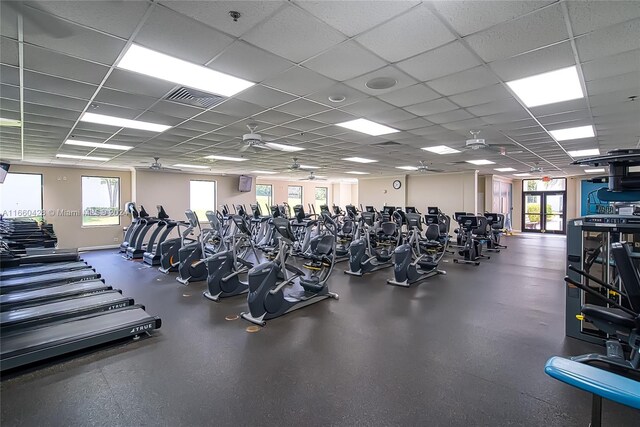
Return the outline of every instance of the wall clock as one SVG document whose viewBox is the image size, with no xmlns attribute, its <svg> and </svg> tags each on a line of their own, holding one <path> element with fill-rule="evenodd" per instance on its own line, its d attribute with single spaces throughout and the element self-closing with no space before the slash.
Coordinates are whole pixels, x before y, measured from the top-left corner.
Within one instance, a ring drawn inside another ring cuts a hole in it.
<svg viewBox="0 0 640 427">
<path fill-rule="evenodd" d="M 402 184 L 400 180 L 394 180 L 393 183 L 393 188 L 397 190 L 400 189 Z"/>
</svg>

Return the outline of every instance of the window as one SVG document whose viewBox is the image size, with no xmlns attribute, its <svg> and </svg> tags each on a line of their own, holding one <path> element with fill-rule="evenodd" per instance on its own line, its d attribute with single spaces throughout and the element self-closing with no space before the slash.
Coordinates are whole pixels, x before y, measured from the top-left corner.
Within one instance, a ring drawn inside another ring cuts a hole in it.
<svg viewBox="0 0 640 427">
<path fill-rule="evenodd" d="M 302 200 L 302 186 L 288 186 L 288 198 L 287 202 L 292 209 L 295 205 L 302 205 L 303 201 Z"/>
<path fill-rule="evenodd" d="M 3 216 L 10 217 L 18 217 L 43 218 L 42 185 L 42 175 L 38 174 L 8 173 L 3 184 L 0 184 L 0 212 Z"/>
<path fill-rule="evenodd" d="M 545 182 L 541 179 L 527 179 L 523 180 L 523 191 L 564 191 L 566 186 L 566 178 L 558 178 L 556 179 L 551 179 Z"/>
<path fill-rule="evenodd" d="M 256 184 L 256 200 L 262 212 L 270 212 L 270 207 L 273 203 L 272 189 L 272 185 L 262 184 Z"/>
<path fill-rule="evenodd" d="M 190 180 L 190 209 L 195 212 L 198 218 L 202 222 L 208 222 L 205 213 L 209 210 L 215 211 L 216 207 L 216 181 L 208 181 Z"/>
<path fill-rule="evenodd" d="M 99 177 L 83 176 L 81 181 L 82 187 L 82 226 L 107 226 L 120 224 L 120 179 L 116 177 Z"/>
<path fill-rule="evenodd" d="M 328 205 L 328 188 L 326 187 L 316 187 L 315 190 L 315 202 L 314 206 L 315 206 L 316 213 L 320 214 L 321 211 L 320 206 L 323 205 Z"/>
</svg>

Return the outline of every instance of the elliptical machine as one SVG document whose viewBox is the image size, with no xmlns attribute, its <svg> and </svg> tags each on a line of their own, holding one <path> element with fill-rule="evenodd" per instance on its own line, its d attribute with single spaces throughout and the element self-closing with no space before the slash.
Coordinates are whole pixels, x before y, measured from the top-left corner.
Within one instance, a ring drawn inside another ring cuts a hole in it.
<svg viewBox="0 0 640 427">
<path fill-rule="evenodd" d="M 207 243 L 211 238 L 216 245 L 222 244 L 222 240 L 216 233 L 219 229 L 219 221 L 215 214 L 211 211 L 206 211 L 207 218 L 210 222 L 211 228 L 202 229 L 196 214 L 191 210 L 186 210 L 185 214 L 191 226 L 200 230 L 198 239 L 180 248 L 178 252 L 179 262 L 178 272 L 179 274 L 176 280 L 186 286 L 191 282 L 206 280 L 208 275 L 206 264 L 202 261 L 208 254 L 215 253 L 215 248 L 211 247 L 207 248 Z"/>
<path fill-rule="evenodd" d="M 248 282 L 240 280 L 240 275 L 247 273 L 255 265 L 244 258 L 251 252 L 252 252 L 257 262 L 259 258 L 253 242 L 251 231 L 245 219 L 239 215 L 232 215 L 231 217 L 234 222 L 237 231 L 231 238 L 231 242 L 227 250 L 216 253 L 203 260 L 207 268 L 208 273 L 207 282 L 208 290 L 203 293 L 204 297 L 210 300 L 218 302 L 222 298 L 239 295 L 248 292 L 249 286 Z"/>
<path fill-rule="evenodd" d="M 344 271 L 345 274 L 356 276 L 361 276 L 367 273 L 390 267 L 393 265 L 392 259 L 394 250 L 401 237 L 399 232 L 397 223 L 392 221 L 381 222 L 379 228 L 376 228 L 374 220 L 376 213 L 369 210 L 366 212 L 361 212 L 360 217 L 360 225 L 357 230 L 356 236 L 349 246 L 349 269 Z M 391 250 L 388 246 L 392 244 L 393 240 L 397 241 Z M 363 237 L 359 237 L 362 232 Z"/>
<path fill-rule="evenodd" d="M 249 312 L 241 312 L 241 317 L 260 326 L 264 326 L 266 321 L 328 298 L 338 299 L 338 295 L 329 291 L 327 281 L 333 267 L 332 259 L 334 255 L 331 250 L 335 247 L 335 235 L 322 236 L 315 246 L 314 259 L 316 271 L 310 277 L 306 277 L 305 272 L 293 265 L 286 262 L 290 255 L 295 237 L 288 219 L 277 217 L 272 220 L 276 231 L 280 236 L 276 260 L 263 263 L 251 269 L 248 276 L 249 288 L 248 300 Z M 293 285 L 297 280 L 303 291 L 295 291 L 285 292 L 285 287 Z M 333 221 L 329 217 L 328 224 Z"/>
<path fill-rule="evenodd" d="M 464 234 L 464 246 L 459 251 L 459 255 L 464 258 L 454 258 L 452 262 L 456 263 L 473 264 L 476 266 L 480 265 L 480 259 L 485 258 L 489 259 L 490 257 L 482 255 L 482 239 L 475 238 L 474 233 L 478 231 L 481 227 L 486 227 L 486 218 L 473 215 L 467 215 L 460 217 L 460 225 L 459 234 Z"/>
<path fill-rule="evenodd" d="M 414 283 L 421 281 L 439 274 L 446 275 L 446 271 L 438 269 L 438 265 L 446 252 L 446 243 L 442 244 L 440 240 L 440 228 L 437 222 L 428 225 L 423 239 L 421 235 L 422 231 L 422 219 L 420 214 L 416 213 L 405 213 L 409 232 L 408 242 L 397 247 L 394 252 L 395 259 L 394 272 L 394 278 L 387 280 L 388 284 L 405 287 L 409 287 Z"/>
<path fill-rule="evenodd" d="M 493 213 L 485 213 L 484 215 L 487 220 L 489 230 L 488 233 L 487 246 L 486 250 L 489 251 L 500 252 L 501 249 L 505 249 L 508 247 L 500 243 L 500 242 L 504 227 L 504 222 L 505 218 L 503 214 Z"/>
</svg>

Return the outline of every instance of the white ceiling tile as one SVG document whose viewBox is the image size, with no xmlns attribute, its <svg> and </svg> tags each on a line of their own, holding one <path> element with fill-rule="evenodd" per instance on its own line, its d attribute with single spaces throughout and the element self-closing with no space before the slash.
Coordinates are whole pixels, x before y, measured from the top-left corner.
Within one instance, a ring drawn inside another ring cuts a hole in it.
<svg viewBox="0 0 640 427">
<path fill-rule="evenodd" d="M 140 95 L 136 95 L 109 89 L 103 87 L 95 98 L 94 100 L 96 104 L 108 104 L 143 110 L 152 106 L 158 99 Z"/>
<path fill-rule="evenodd" d="M 357 41 L 388 61 L 395 62 L 434 48 L 454 40 L 454 35 L 431 12 L 426 6 L 422 5 L 406 13 L 401 15 L 358 37 Z"/>
<path fill-rule="evenodd" d="M 477 129 L 482 127 L 486 124 L 479 118 L 471 118 L 469 119 L 461 120 L 443 124 L 442 125 L 444 128 L 455 131 L 463 131 L 468 134 L 469 131 Z"/>
<path fill-rule="evenodd" d="M 273 107 L 294 100 L 295 97 L 282 92 L 259 85 L 255 85 L 243 91 L 234 97 L 244 101 L 250 102 L 263 107 Z"/>
<path fill-rule="evenodd" d="M 178 118 L 185 119 L 192 117 L 197 114 L 201 113 L 203 111 L 201 109 L 185 105 L 179 104 L 169 101 L 161 101 L 153 106 L 152 110 L 159 113 L 165 114 L 169 116 Z"/>
<path fill-rule="evenodd" d="M 323 21 L 350 37 L 352 37 L 381 23 L 396 15 L 400 14 L 419 3 L 416 1 L 380 1 L 370 2 L 346 1 L 326 2 L 328 1 L 304 1 L 299 3 L 301 7 L 305 9 Z"/>
<path fill-rule="evenodd" d="M 29 9 L 30 19 L 24 19 L 24 42 L 80 58 L 89 60 L 104 64 L 111 65 L 116 59 L 125 45 L 125 41 L 96 32 L 64 21 L 36 9 Z M 42 31 L 38 22 L 47 22 L 48 31 L 59 29 L 66 32 L 64 37 L 56 38 Z"/>
<path fill-rule="evenodd" d="M 512 98 L 513 99 L 505 99 L 469 107 L 467 109 L 469 112 L 477 116 L 484 116 L 501 113 L 512 111 L 512 110 L 521 108 L 521 106 L 516 100 Z"/>
<path fill-rule="evenodd" d="M 446 98 L 442 98 L 406 107 L 404 109 L 408 111 L 419 116 L 425 116 L 453 110 L 457 109 L 458 107 Z"/>
<path fill-rule="evenodd" d="M 392 66 L 388 66 L 381 69 L 345 82 L 348 85 L 356 89 L 372 95 L 377 96 L 412 85 L 417 83 L 417 81 L 396 68 Z M 396 85 L 388 89 L 370 89 L 365 85 L 370 79 L 384 77 L 395 79 L 397 81 Z"/>
<path fill-rule="evenodd" d="M 199 114 L 195 119 L 196 120 L 208 123 L 213 123 L 221 125 L 228 125 L 238 120 L 239 118 L 217 112 L 215 111 L 209 110 Z"/>
<path fill-rule="evenodd" d="M 220 113 L 229 115 L 238 118 L 238 119 L 251 116 L 256 114 L 264 110 L 264 107 L 259 106 L 255 104 L 239 100 L 240 99 L 229 99 L 213 108 L 215 111 Z"/>
<path fill-rule="evenodd" d="M 578 110 L 582 110 L 587 108 L 587 101 L 584 97 L 580 99 L 577 99 L 568 101 L 541 106 L 534 107 L 530 109 L 535 116 L 538 117 L 565 112 Z"/>
<path fill-rule="evenodd" d="M 340 81 L 347 80 L 366 73 L 374 71 L 386 65 L 384 61 L 363 49 L 355 43 L 351 42 L 342 43 L 304 63 L 305 67 L 331 78 Z"/>
<path fill-rule="evenodd" d="M 600 94 L 590 96 L 589 101 L 592 107 L 599 106 L 603 106 L 620 103 L 621 102 L 628 102 L 629 92 L 627 89 L 622 91 L 618 91 Z M 638 102 L 637 100 L 633 102 Z"/>
<path fill-rule="evenodd" d="M 327 88 L 322 89 L 312 94 L 304 96 L 305 98 L 324 104 L 330 107 L 338 107 L 342 105 L 352 103 L 365 98 L 369 96 L 362 92 L 341 83 L 338 83 Z M 331 102 L 328 98 L 331 96 L 344 96 L 345 100 L 340 103 Z"/>
<path fill-rule="evenodd" d="M 16 9 L 17 3 L 11 3 L 2 1 L 4 2 L 0 2 L 0 34 L 3 36 L 9 37 L 17 40 L 17 13 Z"/>
<path fill-rule="evenodd" d="M 137 94 L 160 98 L 168 94 L 176 85 L 173 83 L 158 79 L 153 78 L 137 73 L 126 70 L 114 69 L 106 80 L 104 87 L 114 89 L 133 94 Z"/>
<path fill-rule="evenodd" d="M 409 130 L 409 132 L 415 135 L 429 137 L 433 137 L 445 135 L 449 134 L 450 132 L 449 130 L 439 125 L 431 125 L 431 126 L 415 129 Z"/>
<path fill-rule="evenodd" d="M 464 38 L 469 44 L 485 61 L 489 62 L 521 53 L 548 45 L 569 38 L 561 10 L 561 6 L 557 4 L 512 21 L 506 22 L 481 32 Z"/>
<path fill-rule="evenodd" d="M 432 100 L 440 97 L 441 96 L 431 89 L 422 84 L 412 85 L 392 92 L 389 92 L 379 96 L 379 98 L 397 107 L 402 107 Z"/>
<path fill-rule="evenodd" d="M 86 61 L 69 57 L 65 55 L 53 52 L 30 45 L 24 45 L 24 65 L 25 69 L 61 77 L 72 80 L 96 84 L 100 83 L 108 71 L 107 67 Z"/>
<path fill-rule="evenodd" d="M 433 6 L 456 30 L 460 35 L 465 36 L 503 22 L 508 21 L 538 9 L 553 2 L 554 1 L 435 1 Z"/>
<path fill-rule="evenodd" d="M 294 67 L 274 77 L 264 81 L 265 85 L 274 87 L 283 91 L 301 96 L 316 92 L 320 90 L 325 89 L 335 84 L 335 82 L 312 71 L 301 67 Z"/>
<path fill-rule="evenodd" d="M 614 26 L 605 28 L 576 39 L 576 44 L 581 61 L 589 61 L 594 59 L 640 48 L 640 18 Z"/>
<path fill-rule="evenodd" d="M 85 100 L 67 97 L 34 90 L 25 89 L 23 98 L 25 102 L 44 105 L 57 108 L 81 111 L 86 105 L 88 101 Z"/>
<path fill-rule="evenodd" d="M 404 130 L 412 130 L 426 127 L 432 125 L 432 123 L 422 118 L 416 118 L 400 121 L 393 123 L 393 127 L 397 129 Z"/>
<path fill-rule="evenodd" d="M 1 63 L 15 66 L 19 66 L 18 46 L 18 42 L 5 38 L 0 38 L 0 61 Z"/>
<path fill-rule="evenodd" d="M 453 102 L 463 107 L 467 107 L 486 103 L 499 100 L 512 98 L 512 95 L 506 90 L 502 84 L 497 84 L 495 85 L 489 86 L 479 89 L 466 92 L 451 96 L 448 98 Z"/>
<path fill-rule="evenodd" d="M 135 42 L 153 50 L 201 65 L 209 61 L 231 43 L 233 39 L 195 20 L 164 7 L 156 7 L 153 11 L 136 37 Z"/>
<path fill-rule="evenodd" d="M 475 68 L 451 75 L 429 82 L 428 85 L 435 90 L 447 96 L 469 91 L 498 83 L 497 79 L 491 72 L 487 71 L 484 67 L 480 66 Z"/>
<path fill-rule="evenodd" d="M 593 80 L 614 76 L 628 73 L 640 70 L 640 50 L 633 50 L 614 55 L 599 58 L 595 60 L 583 63 L 582 67 L 586 82 Z"/>
<path fill-rule="evenodd" d="M 286 124 L 286 127 L 293 129 L 297 131 L 304 131 L 302 132 L 310 131 L 314 129 L 322 128 L 324 125 L 323 123 L 313 120 L 303 118 Z"/>
<path fill-rule="evenodd" d="M 72 1 L 30 1 L 29 4 L 41 10 L 72 21 L 82 25 L 97 29 L 123 38 L 127 38 L 131 35 L 150 4 L 146 2 L 132 1 L 121 3 L 110 1 L 83 1 L 76 0 Z"/>
<path fill-rule="evenodd" d="M 420 81 L 426 81 L 449 74 L 465 70 L 481 64 L 473 54 L 468 51 L 462 44 L 456 41 L 402 62 L 398 63 L 397 66 Z"/>
<path fill-rule="evenodd" d="M 274 12 L 286 2 L 280 1 L 217 1 L 213 2 L 197 1 L 188 1 L 180 0 L 178 1 L 161 1 L 162 4 L 174 10 L 224 32 L 232 35 L 238 37 L 251 29 Z M 229 11 L 235 11 L 240 12 L 241 16 L 236 22 L 229 17 Z"/>
<path fill-rule="evenodd" d="M 590 81 L 586 83 L 589 96 L 606 93 L 609 93 L 623 90 L 627 90 L 629 95 L 640 96 L 640 70 L 635 72 L 608 78 Z"/>
<path fill-rule="evenodd" d="M 291 67 L 294 64 L 285 59 L 250 45 L 242 41 L 236 41 L 230 46 L 209 65 L 210 68 L 236 76 L 254 82 L 260 82 L 281 72 Z"/>
<path fill-rule="evenodd" d="M 488 124 L 499 124 L 515 122 L 522 120 L 530 119 L 530 116 L 522 109 L 506 113 L 501 113 L 494 115 L 481 117 L 483 121 Z M 523 126 L 529 126 L 536 121 L 531 120 L 523 124 Z"/>
<path fill-rule="evenodd" d="M 439 124 L 454 122 L 456 121 L 469 119 L 473 118 L 473 115 L 462 109 L 450 111 L 432 115 L 426 117 L 426 119 L 434 123 Z"/>
<path fill-rule="evenodd" d="M 373 121 L 390 125 L 394 128 L 393 123 L 398 122 L 404 122 L 411 119 L 416 118 L 416 116 L 401 109 L 395 107 L 395 109 L 382 112 L 374 114 L 367 118 Z"/>
<path fill-rule="evenodd" d="M 334 124 L 356 119 L 359 117 L 353 115 L 349 113 L 338 110 L 330 110 L 312 116 L 308 118 L 328 124 Z"/>
<path fill-rule="evenodd" d="M 97 86 L 87 84 L 50 76 L 30 71 L 24 71 L 24 83 L 25 87 L 55 94 L 84 99 L 90 99 L 97 89 Z"/>
<path fill-rule="evenodd" d="M 640 2 L 636 1 L 569 1 L 567 4 L 570 20 L 574 34 L 576 36 L 628 20 L 640 17 Z"/>
<path fill-rule="evenodd" d="M 348 112 L 361 117 L 367 117 L 374 114 L 390 110 L 394 108 L 393 106 L 377 99 L 373 98 L 367 98 L 369 99 L 362 100 L 352 104 L 341 107 L 341 109 Z"/>
<path fill-rule="evenodd" d="M 269 110 L 261 113 L 257 114 L 252 118 L 256 118 L 254 119 L 274 124 L 281 124 L 292 121 L 296 120 L 298 117 L 294 115 L 274 110 Z"/>
<path fill-rule="evenodd" d="M 289 6 L 253 29 L 243 36 L 243 39 L 255 45 L 295 62 L 300 62 L 319 53 L 344 40 L 346 38 L 334 29 L 318 21 L 296 7 Z"/>
<path fill-rule="evenodd" d="M 293 114 L 301 117 L 319 113 L 328 109 L 325 105 L 303 99 L 299 99 L 281 106 L 276 109 L 278 110 L 287 113 Z"/>
<path fill-rule="evenodd" d="M 510 81 L 575 65 L 575 61 L 571 45 L 569 41 L 561 43 L 525 54 L 493 62 L 489 65 L 496 73 L 499 77 L 505 81 Z"/>
<path fill-rule="evenodd" d="M 538 119 L 544 126 L 553 125 L 555 129 L 562 128 L 582 126 L 582 124 L 587 125 L 591 124 L 591 117 L 588 110 L 578 110 L 564 113 L 560 113 L 541 117 L 538 117 Z M 581 122 L 580 123 L 569 125 L 571 126 L 557 126 L 558 123 L 576 122 L 577 121 Z"/>
</svg>

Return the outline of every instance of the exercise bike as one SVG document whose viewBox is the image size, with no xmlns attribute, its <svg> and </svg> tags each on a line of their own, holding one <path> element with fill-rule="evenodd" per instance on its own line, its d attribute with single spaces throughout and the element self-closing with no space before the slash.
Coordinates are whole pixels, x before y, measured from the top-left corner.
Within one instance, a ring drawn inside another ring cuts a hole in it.
<svg viewBox="0 0 640 427">
<path fill-rule="evenodd" d="M 473 215 L 460 216 L 459 225 L 460 223 L 459 235 L 464 233 L 464 245 L 459 251 L 459 255 L 464 258 L 454 258 L 452 262 L 457 263 L 472 264 L 476 266 L 480 265 L 480 259 L 484 258 L 489 259 L 491 257 L 482 255 L 483 242 L 486 240 L 482 237 L 483 230 L 485 230 L 487 225 L 486 218 Z"/>
<path fill-rule="evenodd" d="M 500 252 L 501 249 L 505 249 L 508 247 L 500 243 L 500 242 L 504 227 L 504 220 L 505 218 L 503 214 L 493 213 L 485 213 L 484 216 L 487 220 L 489 232 L 488 233 L 487 246 L 486 250 L 489 251 Z"/>
<path fill-rule="evenodd" d="M 203 260 L 208 272 L 207 283 L 208 290 L 203 293 L 204 297 L 210 300 L 218 302 L 222 298 L 230 297 L 242 294 L 248 292 L 249 288 L 248 282 L 240 280 L 240 275 L 246 274 L 255 265 L 244 258 L 252 251 L 256 261 L 259 259 L 252 237 L 251 231 L 245 219 L 239 215 L 232 215 L 231 218 L 234 221 L 237 232 L 231 237 L 231 242 L 226 250 L 214 254 Z"/>
<path fill-rule="evenodd" d="M 178 252 L 179 264 L 177 281 L 183 285 L 187 285 L 191 282 L 202 281 L 206 280 L 208 275 L 206 265 L 203 261 L 207 256 L 216 252 L 223 244 L 223 239 L 220 235 L 221 229 L 221 225 L 219 219 L 213 211 L 207 211 L 206 215 L 211 227 L 202 229 L 196 214 L 190 210 L 186 210 L 185 214 L 189 222 L 194 228 L 198 228 L 200 231 L 198 239 L 180 248 Z M 211 240 L 212 244 L 207 245 Z"/>
<path fill-rule="evenodd" d="M 414 213 L 405 213 L 406 218 L 409 229 L 409 235 L 408 242 L 397 247 L 394 252 L 395 263 L 394 266 L 394 278 L 387 280 L 387 284 L 405 287 L 410 287 L 412 284 L 440 274 L 445 275 L 446 271 L 437 268 L 446 251 L 446 243 L 442 244 L 440 240 L 440 226 L 436 223 L 432 223 L 427 226 L 424 240 L 422 237 L 422 219 L 420 214 Z"/>
<path fill-rule="evenodd" d="M 249 287 L 248 302 L 249 312 L 240 313 L 242 318 L 260 326 L 264 326 L 266 321 L 329 298 L 339 299 L 338 295 L 329 291 L 327 281 L 334 264 L 332 251 L 335 247 L 335 235 L 318 236 L 319 241 L 314 244 L 315 249 L 313 258 L 309 261 L 312 273 L 309 277 L 297 267 L 287 262 L 292 250 L 295 238 L 288 219 L 278 217 L 272 219 L 276 232 L 280 235 L 276 259 L 260 264 L 249 271 L 248 278 Z M 285 291 L 285 287 L 293 285 L 297 282 L 302 287 L 302 291 Z"/>
<path fill-rule="evenodd" d="M 366 211 L 368 212 L 361 212 L 360 225 L 357 230 L 357 235 L 351 243 L 349 247 L 349 269 L 344 271 L 345 274 L 356 276 L 361 276 L 368 273 L 393 266 L 393 252 L 399 241 L 400 237 L 397 223 L 392 221 L 381 222 L 379 228 L 376 227 L 374 220 L 374 212 Z M 359 237 L 361 231 L 364 237 Z"/>
</svg>

